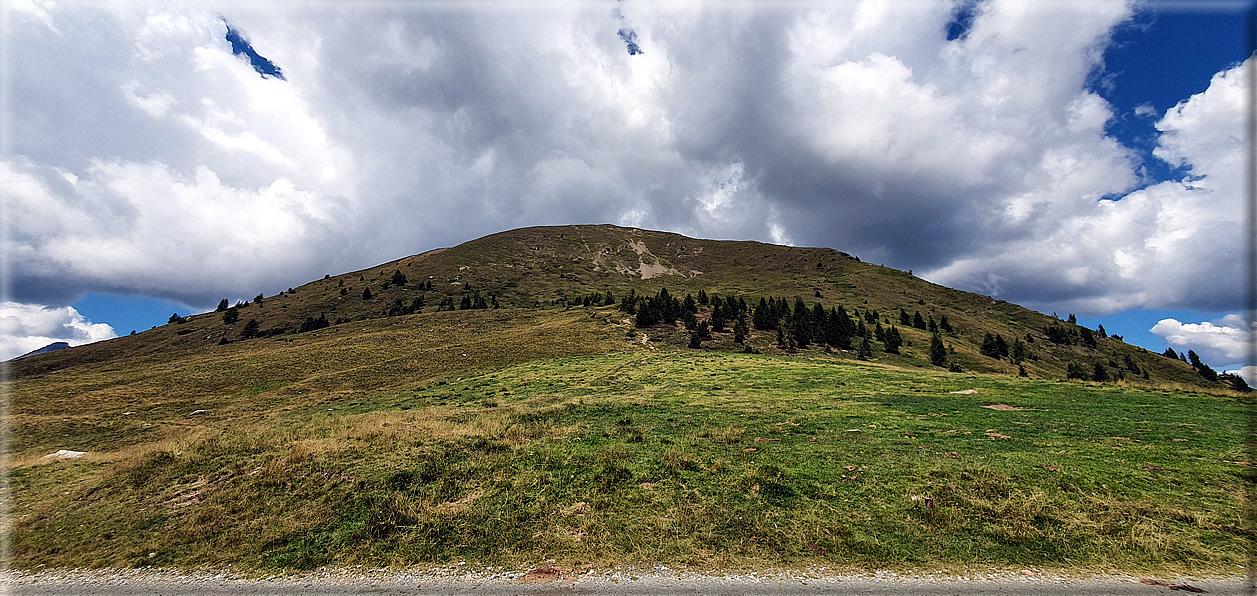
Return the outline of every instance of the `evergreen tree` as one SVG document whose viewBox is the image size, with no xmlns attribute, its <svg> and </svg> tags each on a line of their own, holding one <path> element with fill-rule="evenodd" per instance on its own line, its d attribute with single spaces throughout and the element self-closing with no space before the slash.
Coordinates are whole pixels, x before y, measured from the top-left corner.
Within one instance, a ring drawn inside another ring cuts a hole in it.
<svg viewBox="0 0 1257 596">
<path fill-rule="evenodd" d="M 1241 376 L 1229 372 L 1225 372 L 1217 376 L 1217 380 L 1218 380 L 1230 386 L 1231 389 L 1242 393 L 1246 393 L 1253 390 Z"/>
<path fill-rule="evenodd" d="M 947 351 L 938 333 L 931 335 L 930 352 L 931 363 L 936 366 L 945 366 L 947 362 Z"/>
<path fill-rule="evenodd" d="M 1096 362 L 1093 367 L 1092 380 L 1098 382 L 1107 382 L 1110 378 L 1106 368 L 1101 362 Z"/>
<path fill-rule="evenodd" d="M 636 326 L 640 328 L 650 327 L 659 321 L 659 315 L 652 307 L 649 301 L 643 301 L 640 305 L 636 307 Z"/>
<path fill-rule="evenodd" d="M 753 312 L 752 320 L 754 327 L 758 330 L 770 330 L 776 327 L 776 318 L 773 314 L 772 310 L 765 298 L 761 297 L 757 306 Z"/>
<path fill-rule="evenodd" d="M 257 336 L 259 332 L 259 323 L 254 319 L 249 319 L 241 333 L 241 338 L 248 339 Z"/>
<path fill-rule="evenodd" d="M 1081 365 L 1077 363 L 1072 362 L 1067 365 L 1067 378 L 1072 379 L 1079 379 L 1084 380 L 1088 378 L 1088 374 L 1085 368 Z"/>
<path fill-rule="evenodd" d="M 985 356 L 998 359 L 1000 355 L 999 349 L 995 341 L 994 335 L 987 331 L 984 336 L 983 341 L 980 347 L 980 353 Z"/>
<path fill-rule="evenodd" d="M 723 332 L 726 324 L 727 324 L 727 315 L 723 303 L 717 302 L 711 311 L 710 320 L 712 330 L 716 332 Z"/>
<path fill-rule="evenodd" d="M 229 306 L 229 301 L 225 298 L 219 302 L 215 312 L 223 312 L 227 310 Z"/>
<path fill-rule="evenodd" d="M 173 313 L 168 320 L 168 324 L 177 323 L 183 323 L 187 320 L 185 318 L 181 317 L 176 313 Z"/>
<path fill-rule="evenodd" d="M 1188 356 L 1189 364 L 1203 377 L 1210 381 L 1218 381 L 1218 375 L 1216 371 L 1203 362 L 1193 350 L 1188 350 Z"/>
<path fill-rule="evenodd" d="M 1057 323 L 1054 322 L 1044 327 L 1045 334 L 1051 343 L 1067 345 L 1071 343 L 1070 339 L 1070 335 L 1066 329 Z"/>
<path fill-rule="evenodd" d="M 939 333 L 939 327 L 931 315 L 928 319 L 927 328 L 930 333 Z"/>
<path fill-rule="evenodd" d="M 362 294 L 362 300 L 366 301 L 372 299 L 372 294 L 369 287 L 365 288 Z"/>
<path fill-rule="evenodd" d="M 302 333 L 328 327 L 330 323 L 326 320 L 325 315 L 321 314 L 319 318 L 315 319 L 312 317 L 307 317 L 306 319 L 301 325 L 298 332 Z"/>
<path fill-rule="evenodd" d="M 1026 370 L 1023 365 L 1019 364 L 1018 365 L 1018 376 L 1021 377 L 1027 377 L 1029 376 Z"/>
<path fill-rule="evenodd" d="M 870 359 L 872 355 L 872 352 L 870 346 L 871 342 L 866 338 L 862 338 L 857 349 L 857 359 L 866 361 Z"/>
<path fill-rule="evenodd" d="M 1095 350 L 1097 346 L 1097 341 L 1093 332 L 1088 328 L 1084 327 L 1080 327 L 1078 332 L 1083 344 L 1087 347 Z"/>
<path fill-rule="evenodd" d="M 839 305 L 836 309 L 831 309 L 824 325 L 825 342 L 833 347 L 841 349 L 849 349 L 851 345 L 851 339 L 857 332 L 855 324 L 847 314 L 843 306 Z"/>
<path fill-rule="evenodd" d="M 233 324 L 237 322 L 239 318 L 239 314 L 238 307 L 233 306 L 224 311 L 223 318 L 223 323 L 229 325 Z"/>
<path fill-rule="evenodd" d="M 699 289 L 697 300 L 699 304 L 705 306 L 709 305 L 709 298 L 707 293 L 703 289 Z"/>
<path fill-rule="evenodd" d="M 1127 369 L 1136 374 L 1140 374 L 1141 370 L 1134 361 L 1130 354 L 1124 354 L 1124 364 Z"/>
<path fill-rule="evenodd" d="M 1077 324 L 1077 320 L 1074 314 L 1070 313 L 1068 316 L 1067 320 L 1069 324 L 1075 325 Z"/>
<path fill-rule="evenodd" d="M 1027 346 L 1020 338 L 1016 338 L 1013 343 L 1009 352 L 1011 363 L 1021 365 L 1019 364 L 1030 357 L 1029 350 Z"/>
<path fill-rule="evenodd" d="M 390 284 L 400 287 L 404 286 L 408 282 L 406 277 L 400 270 L 396 270 L 390 279 Z"/>
<path fill-rule="evenodd" d="M 684 300 L 683 305 L 683 310 L 688 313 L 697 313 L 697 304 L 694 299 L 692 295 L 687 294 Z"/>
<path fill-rule="evenodd" d="M 940 319 L 939 324 L 940 330 L 947 333 L 954 333 L 954 330 L 949 321 L 947 315 L 943 314 Z"/>
<path fill-rule="evenodd" d="M 697 349 L 701 348 L 701 339 L 698 331 L 696 330 L 691 333 L 689 341 L 688 347 L 693 349 Z"/>
<path fill-rule="evenodd" d="M 927 330 L 927 325 L 925 320 L 918 311 L 915 311 L 913 317 L 912 322 L 912 326 L 921 330 Z"/>
<path fill-rule="evenodd" d="M 885 352 L 893 354 L 900 354 L 899 350 L 903 342 L 901 335 L 896 326 L 891 326 L 884 334 L 883 343 Z"/>
<path fill-rule="evenodd" d="M 742 344 L 745 340 L 748 329 L 744 316 L 736 318 L 733 326 L 734 338 L 735 343 Z"/>
<path fill-rule="evenodd" d="M 262 293 L 260 293 L 254 298 L 253 302 L 259 305 L 263 304 L 264 297 Z"/>
<path fill-rule="evenodd" d="M 995 347 L 1000 357 L 1008 357 L 1010 352 L 1009 346 L 1001 335 L 997 333 L 995 336 Z"/>
<path fill-rule="evenodd" d="M 808 318 L 808 325 L 809 335 L 816 344 L 824 343 L 825 328 L 827 321 L 827 312 L 823 306 L 819 303 L 814 303 L 813 307 Z"/>
<path fill-rule="evenodd" d="M 900 324 L 904 326 L 908 326 L 912 324 L 912 320 L 910 316 L 906 312 L 903 308 L 899 308 L 899 318 Z"/>
<path fill-rule="evenodd" d="M 1165 351 L 1161 354 L 1164 356 L 1171 359 L 1178 359 L 1178 355 L 1171 347 L 1167 347 Z"/>
<path fill-rule="evenodd" d="M 1100 338 L 1107 338 L 1108 336 L 1106 331 L 1103 325 L 1099 324 L 1097 328 L 1096 333 Z"/>
</svg>

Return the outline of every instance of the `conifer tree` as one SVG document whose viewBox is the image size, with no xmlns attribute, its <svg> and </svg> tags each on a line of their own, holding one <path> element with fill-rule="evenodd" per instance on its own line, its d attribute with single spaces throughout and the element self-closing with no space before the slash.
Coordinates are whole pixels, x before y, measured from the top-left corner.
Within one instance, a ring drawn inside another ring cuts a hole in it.
<svg viewBox="0 0 1257 596">
<path fill-rule="evenodd" d="M 939 324 L 940 330 L 947 333 L 953 333 L 954 330 L 949 321 L 947 315 L 943 314 L 940 319 Z"/>
<path fill-rule="evenodd" d="M 915 311 L 913 316 L 912 323 L 913 327 L 917 328 L 921 330 L 926 330 L 927 326 L 926 322 L 919 312 L 920 311 Z"/>
<path fill-rule="evenodd" d="M 736 318 L 733 326 L 734 338 L 735 343 L 741 344 L 745 341 L 746 335 L 748 331 L 746 322 L 744 316 Z"/>
<path fill-rule="evenodd" d="M 761 330 L 771 330 L 775 324 L 775 317 L 772 316 L 772 312 L 765 298 L 761 297 L 757 306 L 753 312 L 752 321 L 756 329 Z"/>
<path fill-rule="evenodd" d="M 712 330 L 716 332 L 723 332 L 727 321 L 727 315 L 723 303 L 717 302 L 711 311 L 710 320 Z"/>
<path fill-rule="evenodd" d="M 902 338 L 896 326 L 892 326 L 885 331 L 883 339 L 884 351 L 891 354 L 900 354 L 899 349 L 903 342 Z"/>
<path fill-rule="evenodd" d="M 1018 365 L 1029 357 L 1029 351 L 1027 346 L 1020 338 L 1016 338 L 1013 343 L 1010 349 L 1010 362 Z"/>
<path fill-rule="evenodd" d="M 870 346 L 870 341 L 866 338 L 861 338 L 857 352 L 857 359 L 864 361 L 870 360 L 872 354 Z"/>
<path fill-rule="evenodd" d="M 366 301 L 367 300 L 371 300 L 372 298 L 372 294 L 370 291 L 369 287 L 365 288 L 362 294 L 362 300 Z"/>
<path fill-rule="evenodd" d="M 692 330 L 697 328 L 699 323 L 694 313 L 693 313 L 688 310 L 684 310 L 682 317 L 682 320 L 685 327 Z"/>
<path fill-rule="evenodd" d="M 947 351 L 938 333 L 931 335 L 930 348 L 930 353 L 931 363 L 936 366 L 945 366 L 947 363 Z"/>
<path fill-rule="evenodd" d="M 1096 362 L 1093 367 L 1092 380 L 1098 382 L 1106 382 L 1110 380 L 1106 367 L 1101 362 Z"/>
<path fill-rule="evenodd" d="M 994 335 L 987 331 L 984 336 L 983 341 L 980 347 L 980 352 L 982 355 L 997 359 L 1000 358 L 1000 352 L 998 347 L 996 344 Z"/>
</svg>

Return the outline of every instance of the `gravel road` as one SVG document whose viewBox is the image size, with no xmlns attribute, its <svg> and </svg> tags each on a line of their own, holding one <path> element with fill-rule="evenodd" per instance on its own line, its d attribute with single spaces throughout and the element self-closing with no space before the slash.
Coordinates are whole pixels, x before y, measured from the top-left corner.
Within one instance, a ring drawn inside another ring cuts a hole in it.
<svg viewBox="0 0 1257 596">
<path fill-rule="evenodd" d="M 13 572 L 0 573 L 0 586 L 6 594 L 35 595 L 132 596 L 138 595 L 201 596 L 221 594 L 294 596 L 298 595 L 411 594 L 556 595 L 581 594 L 707 594 L 735 596 L 757 594 L 866 594 L 870 595 L 909 594 L 933 596 L 1004 594 L 1049 595 L 1103 594 L 1134 595 L 1206 593 L 1230 595 L 1256 594 L 1247 578 L 1164 578 L 1121 576 L 1082 578 L 1031 572 L 979 574 L 964 576 L 880 573 L 863 575 L 831 575 L 820 571 L 718 575 L 674 572 L 666 568 L 565 573 L 555 570 L 461 573 L 456 568 L 418 573 L 356 569 L 262 578 L 245 578 L 226 572 L 177 572 L 140 570 Z"/>
</svg>

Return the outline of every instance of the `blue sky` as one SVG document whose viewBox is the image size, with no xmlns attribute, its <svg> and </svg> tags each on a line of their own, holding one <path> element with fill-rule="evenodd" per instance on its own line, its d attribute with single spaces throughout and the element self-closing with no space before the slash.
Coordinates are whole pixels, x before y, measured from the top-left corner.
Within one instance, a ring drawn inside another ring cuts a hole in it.
<svg viewBox="0 0 1257 596">
<path fill-rule="evenodd" d="M 333 11 L 283 4 L 226 13 L 133 0 L 109 8 L 39 3 L 9 5 L 5 155 L 7 292 L 0 312 L 2 357 L 60 340 L 76 344 L 164 324 L 170 315 L 211 310 L 220 298 L 238 300 L 523 225 L 606 222 L 708 237 L 831 247 L 935 281 L 1096 324 L 1152 350 L 1195 348 L 1216 368 L 1241 366 L 1234 343 L 1244 305 L 1244 264 L 1242 125 L 1247 103 L 1245 19 L 1251 3 L 1028 3 L 1012 1 L 808 2 L 709 6 L 636 2 L 558 2 L 493 12 L 420 4 Z"/>
</svg>

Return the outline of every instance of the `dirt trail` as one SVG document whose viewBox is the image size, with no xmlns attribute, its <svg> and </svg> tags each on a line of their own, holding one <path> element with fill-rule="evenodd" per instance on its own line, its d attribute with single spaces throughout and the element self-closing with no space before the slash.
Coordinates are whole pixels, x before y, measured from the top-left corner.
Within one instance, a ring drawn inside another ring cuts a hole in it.
<svg viewBox="0 0 1257 596">
<path fill-rule="evenodd" d="M 201 596 L 224 594 L 318 595 L 383 594 L 714 594 L 742 595 L 759 594 L 917 594 L 925 596 L 1001 594 L 1051 595 L 1096 594 L 1128 595 L 1177 594 L 1196 592 L 1223 595 L 1253 594 L 1245 578 L 1206 579 L 1192 578 L 1155 579 L 1126 576 L 1083 578 L 1032 572 L 953 576 L 929 574 L 907 574 L 827 575 L 822 572 L 789 572 L 735 575 L 680 574 L 661 566 L 653 570 L 590 571 L 576 574 L 548 568 L 541 572 L 460 573 L 457 568 L 419 573 L 356 569 L 260 579 L 243 579 L 224 573 L 202 572 L 181 573 L 126 570 L 104 571 L 51 571 L 34 574 L 11 572 L 0 575 L 0 593 L 27 595 L 91 595 L 128 596 L 146 594 Z"/>
</svg>

